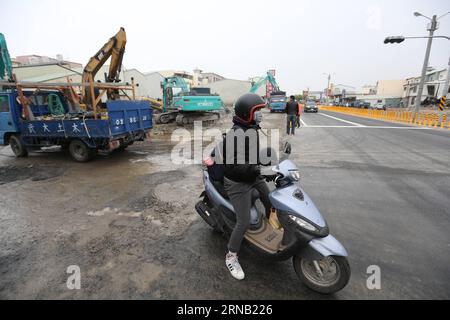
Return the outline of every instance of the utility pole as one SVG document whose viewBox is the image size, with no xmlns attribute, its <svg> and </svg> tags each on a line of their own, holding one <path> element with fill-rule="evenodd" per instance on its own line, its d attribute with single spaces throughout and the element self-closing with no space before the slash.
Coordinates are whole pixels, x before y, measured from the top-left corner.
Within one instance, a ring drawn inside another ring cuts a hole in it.
<svg viewBox="0 0 450 320">
<path fill-rule="evenodd" d="M 450 98 L 449 95 L 449 91 L 448 93 L 450 82 L 450 57 L 449 59 L 447 71 L 447 76 L 446 80 L 444 84 L 444 90 L 442 95 L 445 96 L 446 96 L 447 100 Z"/>
<path fill-rule="evenodd" d="M 328 103 L 329 97 L 330 84 L 331 74 L 328 74 L 324 73 L 323 74 L 328 76 L 327 79 L 328 79 L 327 88 L 326 95 L 327 101 Z"/>
<path fill-rule="evenodd" d="M 429 31 L 429 35 L 426 52 L 422 70 L 421 78 L 420 81 L 418 91 L 415 102 L 415 113 L 419 113 L 420 109 L 421 101 L 426 75 L 429 59 L 433 37 L 434 31 L 437 30 L 437 16 L 433 15 L 428 29 Z"/>
</svg>

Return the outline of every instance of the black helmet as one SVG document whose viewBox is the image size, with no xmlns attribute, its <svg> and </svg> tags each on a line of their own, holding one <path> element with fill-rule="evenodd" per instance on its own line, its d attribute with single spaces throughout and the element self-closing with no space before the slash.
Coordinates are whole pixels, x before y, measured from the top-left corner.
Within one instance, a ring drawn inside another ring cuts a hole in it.
<svg viewBox="0 0 450 320">
<path fill-rule="evenodd" d="M 238 99 L 235 103 L 234 108 L 236 116 L 247 123 L 252 123 L 254 119 L 254 112 L 259 109 L 264 108 L 266 104 L 262 98 L 258 95 L 253 93 L 247 93 L 238 98 Z"/>
</svg>

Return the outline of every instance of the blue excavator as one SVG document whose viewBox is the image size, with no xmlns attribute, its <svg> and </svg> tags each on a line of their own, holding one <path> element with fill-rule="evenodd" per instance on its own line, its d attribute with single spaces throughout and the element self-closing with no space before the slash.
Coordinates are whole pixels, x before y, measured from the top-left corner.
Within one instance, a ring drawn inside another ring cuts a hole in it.
<svg viewBox="0 0 450 320">
<path fill-rule="evenodd" d="M 266 96 L 266 100 L 269 108 L 271 112 L 284 111 L 286 103 L 286 92 L 279 90 L 279 86 L 271 72 L 267 72 L 266 76 L 260 79 L 260 80 L 253 84 L 250 90 L 251 93 L 255 93 L 260 87 L 268 82 L 272 85 L 272 89 L 268 96 Z"/>
<path fill-rule="evenodd" d="M 156 123 L 166 124 L 174 121 L 181 126 L 192 123 L 195 121 L 214 121 L 220 119 L 220 112 L 223 108 L 223 103 L 219 95 L 211 93 L 209 88 L 194 88 L 190 89 L 188 85 L 182 77 L 167 77 L 162 81 L 161 86 L 163 93 L 163 99 L 162 112 L 156 116 Z"/>
</svg>

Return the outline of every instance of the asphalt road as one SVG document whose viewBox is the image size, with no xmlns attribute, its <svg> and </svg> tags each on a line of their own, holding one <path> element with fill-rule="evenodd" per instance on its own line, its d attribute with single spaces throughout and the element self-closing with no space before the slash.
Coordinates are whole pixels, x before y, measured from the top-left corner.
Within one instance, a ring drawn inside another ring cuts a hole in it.
<svg viewBox="0 0 450 320">
<path fill-rule="evenodd" d="M 369 299 L 376 298 L 399 299 L 408 298 L 441 299 L 450 297 L 450 254 L 450 231 L 450 130 L 432 130 L 329 112 L 321 112 L 317 114 L 304 114 L 302 128 L 292 140 L 296 153 L 293 158 L 298 162 L 303 173 L 302 184 L 327 219 L 332 233 L 348 248 L 353 274 L 349 287 L 336 296 Z M 366 286 L 367 267 L 371 265 L 378 265 L 381 271 L 381 290 L 368 290 Z"/>
<path fill-rule="evenodd" d="M 239 258 L 246 273 L 246 280 L 239 282 L 231 278 L 224 264 L 227 239 L 213 231 L 195 214 L 194 205 L 202 189 L 201 172 L 199 165 L 173 165 L 170 156 L 174 144 L 168 136 L 155 136 L 148 142 L 135 144 L 124 153 L 101 157 L 88 164 L 75 163 L 64 153 L 35 153 L 24 159 L 15 159 L 7 148 L 0 149 L 0 298 L 7 299 L 98 299 L 337 299 L 450 299 L 450 236 L 448 230 L 450 223 L 450 130 L 425 129 L 327 112 L 302 115 L 303 124 L 295 136 L 288 137 L 294 147 L 291 157 L 300 167 L 302 185 L 327 220 L 331 231 L 348 250 L 352 276 L 349 285 L 336 295 L 324 296 L 313 293 L 298 281 L 291 262 L 268 263 L 244 249 Z M 66 285 L 69 265 L 78 265 L 81 271 L 81 290 L 69 290 Z M 377 265 L 381 272 L 381 288 L 370 290 L 366 284 L 368 278 L 367 267 Z M 271 128 L 284 128 L 284 115 L 266 113 L 264 123 Z M 227 119 L 223 121 L 222 128 L 230 127 Z"/>
</svg>

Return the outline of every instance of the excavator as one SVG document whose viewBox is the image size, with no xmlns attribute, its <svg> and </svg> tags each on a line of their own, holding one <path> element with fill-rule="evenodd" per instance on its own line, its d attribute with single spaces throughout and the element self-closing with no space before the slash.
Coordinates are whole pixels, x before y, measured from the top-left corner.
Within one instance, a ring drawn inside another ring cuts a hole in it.
<svg viewBox="0 0 450 320">
<path fill-rule="evenodd" d="M 187 83 L 180 77 L 166 77 L 161 83 L 161 87 L 163 91 L 163 99 L 162 112 L 156 116 L 156 123 L 165 124 L 174 121 L 181 126 L 192 123 L 195 121 L 212 122 L 220 118 L 220 112 L 223 108 L 223 103 L 219 95 L 211 94 L 209 88 L 194 88 L 190 89 Z"/>
<path fill-rule="evenodd" d="M 1 32 L 0 35 L 0 80 L 12 81 L 13 77 L 12 70 L 12 64 L 10 56 L 7 47 L 6 41 L 4 36 Z"/>
<path fill-rule="evenodd" d="M 109 72 L 105 79 L 107 83 L 116 83 L 120 82 L 119 75 L 121 70 L 122 62 L 125 51 L 126 41 L 127 43 L 125 29 L 121 27 L 118 33 L 107 41 L 98 52 L 92 57 L 90 59 L 83 71 L 82 78 L 83 83 L 93 82 L 97 73 L 110 57 L 111 57 Z M 90 89 L 83 86 L 81 102 L 88 106 L 92 100 L 92 93 Z M 119 99 L 119 93 L 118 89 L 113 89 L 109 88 L 106 93 L 109 100 L 115 100 Z"/>
<path fill-rule="evenodd" d="M 267 72 L 266 76 L 260 79 L 260 80 L 253 84 L 250 90 L 251 93 L 255 93 L 260 87 L 268 82 L 272 85 L 272 90 L 266 98 L 269 108 L 271 112 L 284 111 L 285 106 L 286 102 L 286 92 L 280 90 L 279 86 L 271 72 Z"/>
</svg>

